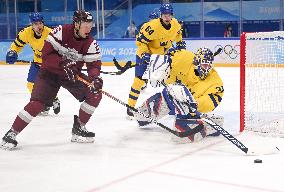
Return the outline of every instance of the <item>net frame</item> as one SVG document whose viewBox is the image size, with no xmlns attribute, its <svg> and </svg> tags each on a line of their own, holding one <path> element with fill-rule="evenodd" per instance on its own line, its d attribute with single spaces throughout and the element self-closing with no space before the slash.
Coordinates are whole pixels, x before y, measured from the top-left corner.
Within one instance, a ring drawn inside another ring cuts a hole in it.
<svg viewBox="0 0 284 192">
<path fill-rule="evenodd" d="M 277 31 L 273 32 L 267 32 L 245 33 L 242 34 L 240 40 L 240 117 L 240 131 L 249 130 L 256 132 L 262 135 L 264 135 L 284 137 L 284 31 Z M 283 81 L 283 87 L 281 84 Z"/>
</svg>

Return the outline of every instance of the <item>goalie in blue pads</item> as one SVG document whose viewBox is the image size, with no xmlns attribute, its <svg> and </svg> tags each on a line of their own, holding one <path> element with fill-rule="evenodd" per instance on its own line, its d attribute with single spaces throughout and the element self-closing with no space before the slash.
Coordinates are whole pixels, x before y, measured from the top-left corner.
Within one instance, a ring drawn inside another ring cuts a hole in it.
<svg viewBox="0 0 284 192">
<path fill-rule="evenodd" d="M 222 80 L 213 66 L 214 54 L 207 48 L 200 48 L 195 54 L 186 50 L 181 50 L 174 52 L 173 56 L 167 55 L 159 55 L 155 54 L 151 55 L 150 64 L 143 76 L 143 78 L 148 79 L 151 85 L 154 87 L 166 86 L 161 93 L 157 93 L 146 100 L 138 110 L 156 119 L 161 119 L 167 115 L 171 115 L 175 116 L 175 128 L 181 131 L 185 131 L 189 129 L 193 129 L 197 126 L 203 123 L 201 118 L 206 114 L 206 117 L 214 121 L 222 127 L 224 117 L 207 114 L 213 111 L 221 102 L 224 92 Z M 198 133 L 188 138 L 191 141 L 197 141 L 208 135 L 219 135 L 216 130 L 208 126 L 204 125 L 204 128 Z M 144 126 L 150 123 L 146 119 L 138 114 L 135 114 L 137 120 L 140 126 Z"/>
</svg>

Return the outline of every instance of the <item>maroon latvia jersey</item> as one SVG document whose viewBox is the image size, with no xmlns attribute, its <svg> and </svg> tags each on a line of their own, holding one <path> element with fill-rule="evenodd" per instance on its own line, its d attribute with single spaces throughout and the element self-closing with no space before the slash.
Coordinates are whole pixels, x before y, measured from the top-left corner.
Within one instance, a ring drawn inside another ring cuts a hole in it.
<svg viewBox="0 0 284 192">
<path fill-rule="evenodd" d="M 67 24 L 65 25 L 60 25 L 52 30 L 48 36 L 46 41 L 42 50 L 42 56 L 43 60 L 42 64 L 42 68 L 46 69 L 49 71 L 63 76 L 65 73 L 60 63 L 65 60 L 76 61 L 77 68 L 81 70 L 85 62 L 86 63 L 89 76 L 90 77 L 98 76 L 100 74 L 101 64 L 101 55 L 99 45 L 93 37 L 89 36 L 85 39 L 79 38 L 74 37 L 74 24 Z"/>
</svg>

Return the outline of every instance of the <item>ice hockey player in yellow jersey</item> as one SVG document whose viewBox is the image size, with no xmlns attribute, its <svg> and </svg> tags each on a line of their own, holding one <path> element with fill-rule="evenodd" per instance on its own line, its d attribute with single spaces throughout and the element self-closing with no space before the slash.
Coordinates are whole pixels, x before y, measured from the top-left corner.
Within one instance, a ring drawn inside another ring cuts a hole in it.
<svg viewBox="0 0 284 192">
<path fill-rule="evenodd" d="M 150 65 L 142 77 L 148 79 L 151 85 L 154 87 L 166 86 L 161 93 L 157 93 L 146 100 L 138 110 L 146 114 L 155 119 L 160 119 L 168 115 L 175 116 L 175 128 L 181 131 L 185 131 L 192 129 L 198 125 L 203 123 L 200 119 L 205 116 L 213 120 L 222 127 L 223 121 L 223 117 L 217 115 L 209 114 L 221 103 L 224 92 L 223 84 L 222 80 L 213 66 L 214 55 L 210 49 L 206 48 L 200 48 L 195 54 L 186 50 L 180 50 L 173 53 L 173 56 L 165 55 L 152 54 L 150 60 Z M 197 141 L 209 135 L 212 136 L 218 136 L 219 134 L 209 126 L 204 125 L 204 127 L 201 131 L 194 135 L 190 136 L 188 141 Z M 136 113 L 135 115 L 140 126 L 144 126 L 150 123 L 147 119 Z"/>
<path fill-rule="evenodd" d="M 207 113 L 212 111 L 218 106 L 222 99 L 224 91 L 223 87 L 223 83 L 220 77 L 217 72 L 213 67 L 213 63 L 202 63 L 202 60 L 206 59 L 206 51 L 209 52 L 208 49 L 199 49 L 196 54 L 189 51 L 184 50 L 178 51 L 173 55 L 172 60 L 172 69 L 170 72 L 169 78 L 166 81 L 167 84 L 173 84 L 176 82 L 180 82 L 187 87 L 195 99 L 198 104 L 197 110 L 203 113 Z"/>
<path fill-rule="evenodd" d="M 34 57 L 29 70 L 27 81 L 27 87 L 30 93 L 32 92 L 34 82 L 42 62 L 42 57 L 41 59 L 42 54 L 41 50 L 42 50 L 44 43 L 47 37 L 51 30 L 52 29 L 44 25 L 43 17 L 39 12 L 31 13 L 29 17 L 31 25 L 21 30 L 14 41 L 11 45 L 10 49 L 7 53 L 6 58 L 6 63 L 13 64 L 17 61 L 19 52 L 21 52 L 25 45 L 29 44 L 32 49 L 34 53 Z M 53 109 L 55 114 L 58 114 L 60 111 L 60 102 L 56 96 L 53 103 Z M 48 114 L 49 109 L 46 105 L 45 110 L 42 114 Z"/>
<path fill-rule="evenodd" d="M 169 4 L 162 4 L 160 8 L 160 18 L 154 19 L 144 24 L 141 28 L 136 38 L 137 51 L 136 55 L 135 78 L 130 91 L 128 101 L 128 105 L 135 107 L 137 101 L 140 94 L 141 89 L 145 83 L 146 80 L 142 79 L 142 76 L 146 69 L 149 62 L 150 56 L 152 54 L 163 54 L 167 53 L 172 46 L 175 41 L 177 49 L 186 47 L 182 39 L 182 35 L 181 26 L 175 18 L 173 18 L 173 7 Z M 133 117 L 133 112 L 128 109 L 127 114 L 130 118 Z"/>
</svg>

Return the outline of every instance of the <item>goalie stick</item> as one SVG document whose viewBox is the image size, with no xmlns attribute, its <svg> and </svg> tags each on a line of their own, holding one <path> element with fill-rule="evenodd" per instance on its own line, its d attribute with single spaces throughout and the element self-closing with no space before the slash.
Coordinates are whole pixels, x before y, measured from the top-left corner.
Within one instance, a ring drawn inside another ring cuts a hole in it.
<svg viewBox="0 0 284 192">
<path fill-rule="evenodd" d="M 119 99 L 115 97 L 107 92 L 102 90 L 100 90 L 103 94 L 117 102 L 126 107 L 138 113 L 144 117 L 148 119 L 152 122 L 173 134 L 177 136 L 178 137 L 187 137 L 199 132 L 203 129 L 203 125 L 201 124 L 200 124 L 193 129 L 183 132 L 176 131 L 171 129 L 163 124 L 158 122 L 156 119 L 154 119 L 140 111 L 135 108 L 130 106 Z M 94 86 L 93 84 L 81 77 L 77 75 L 76 78 L 80 81 L 87 85 L 88 87 L 93 88 Z"/>
<path fill-rule="evenodd" d="M 237 139 L 225 130 L 220 126 L 211 120 L 207 118 L 202 118 L 203 121 L 210 126 L 219 132 L 219 133 L 241 150 L 248 155 L 261 155 L 277 153 L 280 151 L 278 147 L 268 148 L 255 149 L 251 149 L 247 147 Z"/>
</svg>

